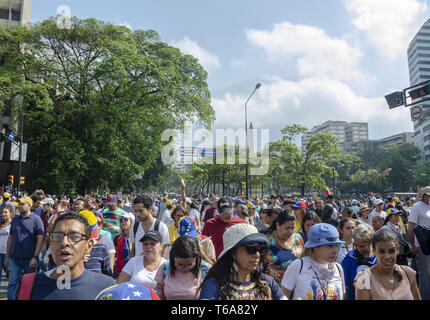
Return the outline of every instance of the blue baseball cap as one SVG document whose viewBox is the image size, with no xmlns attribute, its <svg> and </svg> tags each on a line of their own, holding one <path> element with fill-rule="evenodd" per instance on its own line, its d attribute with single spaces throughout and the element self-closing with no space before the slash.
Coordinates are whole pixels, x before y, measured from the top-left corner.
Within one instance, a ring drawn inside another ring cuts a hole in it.
<svg viewBox="0 0 430 320">
<path fill-rule="evenodd" d="M 194 220 L 190 217 L 189 216 L 185 216 L 180 220 L 179 227 L 179 232 L 180 236 L 189 236 L 194 238 L 198 238 L 198 234 L 197 233 L 195 224 Z"/>
<path fill-rule="evenodd" d="M 336 227 L 330 224 L 324 223 L 318 223 L 311 227 L 308 233 L 308 241 L 305 243 L 304 248 L 312 248 L 324 245 L 341 244 L 345 242 L 339 239 L 339 233 Z"/>
</svg>

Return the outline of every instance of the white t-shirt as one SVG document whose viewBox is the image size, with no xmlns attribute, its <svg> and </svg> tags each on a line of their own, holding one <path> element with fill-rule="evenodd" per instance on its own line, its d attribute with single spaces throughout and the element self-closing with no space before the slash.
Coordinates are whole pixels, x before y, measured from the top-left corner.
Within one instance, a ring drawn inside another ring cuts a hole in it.
<svg viewBox="0 0 430 320">
<path fill-rule="evenodd" d="M 144 260 L 143 256 L 137 256 L 132 258 L 128 262 L 124 267 L 122 271 L 123 271 L 131 276 L 130 282 L 131 281 L 139 284 L 143 284 L 148 286 L 155 290 L 156 286 L 155 276 L 158 270 L 163 263 L 168 260 L 161 258 L 160 264 L 155 271 L 150 272 L 144 268 Z"/>
<path fill-rule="evenodd" d="M 136 237 L 134 234 L 134 222 L 132 225 L 130 229 L 130 233 L 129 238 L 130 242 L 135 244 L 135 256 L 139 256 L 143 254 L 143 249 L 141 243 L 139 242 L 145 233 L 142 226 L 142 222 L 140 222 L 136 233 Z M 167 226 L 162 222 L 160 221 L 158 230 L 160 233 L 162 237 L 162 244 L 165 245 L 170 245 L 170 240 Z M 153 223 L 149 230 L 146 231 L 154 230 L 156 219 L 154 219 Z"/>
<path fill-rule="evenodd" d="M 383 218 L 384 220 L 386 217 L 386 212 L 384 211 L 379 212 L 379 214 L 375 209 L 369 214 L 368 218 L 368 222 L 367 222 L 371 227 L 372 225 L 372 220 L 374 216 L 379 216 Z"/>
<path fill-rule="evenodd" d="M 105 236 L 101 236 L 100 240 L 101 242 L 102 243 L 106 245 L 107 250 L 109 254 L 115 254 L 116 252 L 116 250 L 113 242 L 109 237 Z"/>
<path fill-rule="evenodd" d="M 10 231 L 11 224 L 9 224 L 9 225 L 1 229 L 0 230 L 0 254 L 6 254 L 7 252 L 7 241 Z"/>
<path fill-rule="evenodd" d="M 345 292 L 344 285 L 344 278 L 342 266 L 336 262 L 335 276 L 329 281 L 325 278 L 318 275 L 318 279 L 312 267 L 312 262 L 310 257 L 303 257 L 302 259 L 297 259 L 289 266 L 284 274 L 281 284 L 287 289 L 291 291 L 294 291 L 291 300 L 297 300 L 300 298 L 303 300 L 324 300 L 324 292 L 321 287 L 321 283 L 324 287 L 324 291 L 328 292 L 327 300 L 343 300 Z M 299 275 L 299 273 L 301 266 L 301 260 L 303 261 L 303 267 Z"/>
<path fill-rule="evenodd" d="M 166 209 L 162 214 L 160 218 L 160 222 L 161 221 L 166 224 L 167 227 L 172 224 L 174 223 L 174 221 L 171 217 L 171 215 L 170 210 Z"/>
<path fill-rule="evenodd" d="M 200 215 L 198 211 L 199 210 L 197 210 L 193 208 L 190 211 L 189 216 L 193 218 L 197 223 L 197 217 L 198 219 Z"/>
<path fill-rule="evenodd" d="M 430 228 L 430 206 L 426 204 L 422 201 L 418 201 L 420 202 L 415 203 L 410 210 L 410 215 L 409 213 L 408 221 L 417 224 L 415 225 L 420 225 L 426 228 Z M 420 247 L 417 239 L 415 236 L 415 243 L 416 247 Z"/>
</svg>

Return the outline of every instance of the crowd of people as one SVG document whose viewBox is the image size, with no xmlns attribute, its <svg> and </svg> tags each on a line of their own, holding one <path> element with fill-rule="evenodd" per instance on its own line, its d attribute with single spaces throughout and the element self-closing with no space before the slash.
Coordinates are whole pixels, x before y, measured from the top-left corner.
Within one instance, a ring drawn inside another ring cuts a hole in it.
<svg viewBox="0 0 430 320">
<path fill-rule="evenodd" d="M 7 193 L 3 194 L 1 209 L 0 234 L 0 263 L 8 281 L 7 299 L 12 300 L 139 300 L 391 300 L 411 300 L 430 299 L 430 257 L 426 238 L 430 222 L 430 187 L 422 188 L 415 198 L 382 197 L 372 193 L 367 197 L 358 199 L 342 199 L 328 194 L 322 199 L 293 197 L 288 195 L 246 200 L 244 195 L 236 197 L 225 196 L 187 197 L 182 180 L 182 194 L 170 199 L 168 193 L 157 195 L 142 194 L 119 197 L 115 195 L 64 197 L 46 194 L 41 190 L 16 198 Z"/>
</svg>

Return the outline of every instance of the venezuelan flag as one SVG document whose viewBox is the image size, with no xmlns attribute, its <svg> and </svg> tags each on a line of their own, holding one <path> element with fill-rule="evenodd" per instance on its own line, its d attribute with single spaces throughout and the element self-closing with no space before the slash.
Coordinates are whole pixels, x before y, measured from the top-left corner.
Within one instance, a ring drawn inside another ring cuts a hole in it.
<svg viewBox="0 0 430 320">
<path fill-rule="evenodd" d="M 325 194 L 327 196 L 331 194 L 329 189 L 330 188 L 326 187 Z"/>
</svg>

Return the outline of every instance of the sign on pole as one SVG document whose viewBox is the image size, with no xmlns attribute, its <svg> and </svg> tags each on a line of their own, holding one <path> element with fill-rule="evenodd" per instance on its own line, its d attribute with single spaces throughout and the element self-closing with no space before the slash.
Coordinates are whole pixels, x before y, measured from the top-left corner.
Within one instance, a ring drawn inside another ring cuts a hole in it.
<svg viewBox="0 0 430 320">
<path fill-rule="evenodd" d="M 411 115 L 411 119 L 412 121 L 416 121 L 422 118 L 423 116 L 423 109 L 422 104 L 420 104 L 415 106 L 414 106 L 410 108 Z"/>
<path fill-rule="evenodd" d="M 402 91 L 398 91 L 391 94 L 385 96 L 385 98 L 388 104 L 390 109 L 392 109 L 403 105 L 404 103 L 404 98 L 403 93 Z"/>
</svg>

